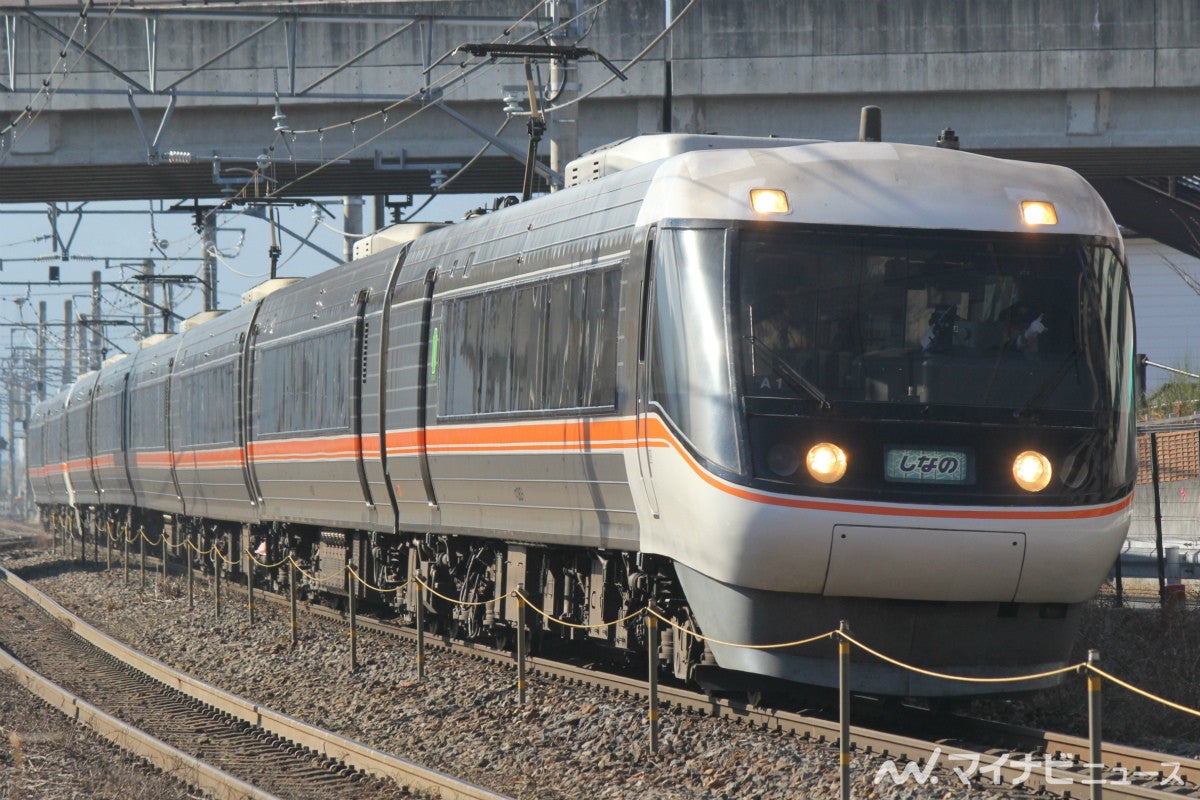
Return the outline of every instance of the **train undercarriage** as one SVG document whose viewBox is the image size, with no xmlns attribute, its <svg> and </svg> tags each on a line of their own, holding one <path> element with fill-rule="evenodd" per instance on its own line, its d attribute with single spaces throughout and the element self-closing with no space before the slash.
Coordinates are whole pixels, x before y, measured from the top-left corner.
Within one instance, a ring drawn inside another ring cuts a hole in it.
<svg viewBox="0 0 1200 800">
<path fill-rule="evenodd" d="M 159 513 L 126 506 L 45 506 L 41 514 L 43 527 L 51 536 L 76 538 L 96 552 L 110 544 L 167 543 L 169 561 L 183 565 L 186 552 L 194 568 L 206 574 L 221 570 L 223 579 L 244 583 L 251 569 L 255 586 L 285 594 L 294 578 L 298 595 L 314 602 L 341 605 L 353 590 L 359 605 L 408 625 L 417 625 L 417 603 L 421 602 L 426 630 L 459 640 L 484 642 L 503 648 L 515 647 L 519 592 L 530 604 L 525 623 L 532 650 L 604 652 L 609 658 L 646 661 L 647 633 L 642 609 L 650 607 L 679 626 L 660 625 L 658 660 L 661 673 L 688 682 L 699 666 L 712 666 L 712 655 L 702 641 L 678 631 L 697 629 L 669 559 L 624 551 L 594 550 L 435 534 L 384 534 L 279 522 L 257 525 Z"/>
</svg>

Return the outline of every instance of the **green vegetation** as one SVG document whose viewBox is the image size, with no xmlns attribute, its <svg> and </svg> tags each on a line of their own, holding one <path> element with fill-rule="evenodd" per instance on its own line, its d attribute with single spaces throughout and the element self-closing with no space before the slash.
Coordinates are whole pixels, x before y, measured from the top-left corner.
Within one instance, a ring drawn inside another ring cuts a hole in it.
<svg viewBox="0 0 1200 800">
<path fill-rule="evenodd" d="M 1163 385 L 1147 397 L 1139 409 L 1138 420 L 1144 421 L 1191 416 L 1200 412 L 1200 382 L 1183 378 Z"/>
</svg>

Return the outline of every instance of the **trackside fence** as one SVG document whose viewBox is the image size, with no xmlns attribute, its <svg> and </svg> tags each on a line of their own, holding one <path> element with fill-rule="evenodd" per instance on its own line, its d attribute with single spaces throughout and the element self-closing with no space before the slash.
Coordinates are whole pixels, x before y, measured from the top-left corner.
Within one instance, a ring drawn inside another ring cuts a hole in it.
<svg viewBox="0 0 1200 800">
<path fill-rule="evenodd" d="M 650 752 L 659 751 L 659 703 L 657 689 L 657 657 L 660 624 L 674 629 L 677 646 L 688 646 L 688 637 L 704 643 L 759 650 L 775 650 L 799 648 L 830 640 L 837 644 L 839 685 L 839 767 L 841 798 L 850 798 L 850 770 L 854 749 L 850 737 L 850 696 L 851 656 L 853 649 L 900 669 L 940 681 L 987 685 L 1012 684 L 1075 673 L 1086 677 L 1089 727 L 1089 763 L 1078 765 L 1088 770 L 1091 799 L 1101 800 L 1106 766 L 1102 762 L 1101 694 L 1104 681 L 1165 707 L 1200 719 L 1200 711 L 1145 690 L 1101 668 L 1099 650 L 1090 650 L 1086 660 L 1056 669 L 1018 676 L 992 677 L 963 676 L 926 669 L 892 657 L 855 638 L 846 620 L 836 629 L 798 640 L 778 643 L 736 643 L 708 637 L 675 621 L 650 605 L 603 626 L 625 625 L 640 620 L 645 625 L 648 645 L 649 708 L 647 717 Z M 214 565 L 213 597 L 215 614 L 220 617 L 220 564 L 236 565 L 243 555 L 247 560 L 248 618 L 254 622 L 253 575 L 256 569 L 288 568 L 292 646 L 297 644 L 298 622 L 295 588 L 297 574 L 318 584 L 344 576 L 350 599 L 348 611 L 351 671 L 358 669 L 357 634 L 358 628 L 355 585 L 383 594 L 416 589 L 417 679 L 425 679 L 425 637 L 423 607 L 426 593 L 454 606 L 475 607 L 497 604 L 509 598 L 516 601 L 518 612 L 516 651 L 518 703 L 527 703 L 526 664 L 527 657 L 526 620 L 529 611 L 556 625 L 575 630 L 599 627 L 592 623 L 580 624 L 557 618 L 530 600 L 522 587 L 498 597 L 481 601 L 464 601 L 441 594 L 418 575 L 403 584 L 389 587 L 375 586 L 349 565 L 324 575 L 309 574 L 292 556 L 273 563 L 264 562 L 250 549 L 231 559 L 216 546 L 200 549 L 189 539 L 172 545 L 164 532 L 154 541 L 142 530 L 114 530 L 110 524 L 106 530 L 108 541 L 106 566 L 112 568 L 112 545 L 120 542 L 124 556 L 124 582 L 129 583 L 129 546 L 135 539 L 139 543 L 141 586 L 145 584 L 145 547 L 162 548 L 164 577 L 168 550 L 189 550 Z M 194 577 L 189 556 L 187 574 L 188 607 L 194 607 Z M 73 559 L 75 543 L 73 535 L 69 550 Z"/>
</svg>

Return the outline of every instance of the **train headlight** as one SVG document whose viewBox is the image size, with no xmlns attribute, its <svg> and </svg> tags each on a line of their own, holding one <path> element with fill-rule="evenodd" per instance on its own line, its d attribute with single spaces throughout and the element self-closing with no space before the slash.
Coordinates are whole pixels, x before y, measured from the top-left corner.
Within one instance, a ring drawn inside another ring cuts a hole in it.
<svg viewBox="0 0 1200 800">
<path fill-rule="evenodd" d="M 806 460 L 807 468 L 811 476 L 818 481 L 829 484 L 837 482 L 845 475 L 847 468 L 847 457 L 845 452 L 835 444 L 823 442 L 815 445 L 809 449 Z"/>
<path fill-rule="evenodd" d="M 757 188 L 750 191 L 751 206 L 756 213 L 763 214 L 784 214 L 790 210 L 787 194 L 783 190 L 763 188 Z"/>
<path fill-rule="evenodd" d="M 1052 470 L 1050 462 L 1043 454 L 1031 450 L 1020 453 L 1013 462 L 1013 476 L 1018 485 L 1023 489 L 1030 492 L 1039 492 L 1047 487 L 1052 477 Z"/>
<path fill-rule="evenodd" d="M 1058 221 L 1056 211 L 1053 204 L 1047 201 L 1022 201 L 1020 205 L 1022 218 L 1025 224 L 1032 226 L 1057 225 Z"/>
</svg>

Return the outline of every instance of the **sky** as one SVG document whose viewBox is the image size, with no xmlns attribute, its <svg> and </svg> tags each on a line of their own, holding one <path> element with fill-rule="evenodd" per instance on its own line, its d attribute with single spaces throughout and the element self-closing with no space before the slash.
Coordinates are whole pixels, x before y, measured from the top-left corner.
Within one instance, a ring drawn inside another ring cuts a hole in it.
<svg viewBox="0 0 1200 800">
<path fill-rule="evenodd" d="M 51 367 L 48 383 L 57 384 L 56 369 L 61 365 L 64 301 L 72 301 L 75 314 L 92 315 L 91 283 L 93 270 L 102 272 L 101 318 L 141 323 L 141 301 L 108 284 L 115 283 L 140 296 L 142 285 L 132 278 L 142 272 L 142 261 L 151 258 L 158 275 L 202 276 L 201 241 L 193 226 L 193 213 L 170 212 L 170 201 L 87 202 L 80 213 L 60 214 L 57 228 L 71 258 L 65 259 L 51 236 L 52 228 L 45 204 L 0 206 L 0 323 L 8 332 L 0 335 L 0 354 L 11 355 L 11 349 L 36 345 L 35 329 L 21 324 L 37 324 L 39 301 L 47 301 Z M 344 251 L 342 197 L 318 199 L 313 205 L 280 209 L 280 233 L 279 277 L 307 277 L 337 266 Z M 217 216 L 217 272 L 218 306 L 224 310 L 239 306 L 242 292 L 268 279 L 271 227 L 263 216 L 235 209 Z M 474 195 L 437 196 L 412 221 L 459 220 L 466 210 L 491 202 Z M 184 319 L 203 310 L 203 289 L 199 283 L 173 285 L 171 306 Z M 109 355 L 136 350 L 140 326 L 114 324 L 105 326 Z M 49 282 L 51 266 L 58 266 L 59 283 Z M 364 229 L 371 229 L 371 209 L 364 210 Z M 305 239 L 337 260 L 299 241 Z M 75 212 L 80 204 L 58 205 Z M 429 198 L 417 196 L 415 209 Z M 161 318 L 155 320 L 156 332 L 162 332 Z M 165 305 L 160 287 L 155 300 Z"/>
</svg>

